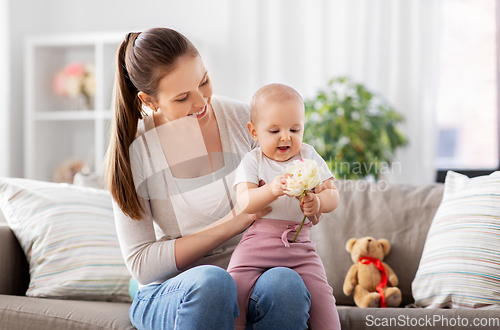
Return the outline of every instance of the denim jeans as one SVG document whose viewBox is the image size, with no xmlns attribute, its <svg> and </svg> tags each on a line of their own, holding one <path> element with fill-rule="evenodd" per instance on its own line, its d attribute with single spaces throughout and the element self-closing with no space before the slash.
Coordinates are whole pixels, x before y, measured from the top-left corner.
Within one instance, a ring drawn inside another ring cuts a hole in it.
<svg viewBox="0 0 500 330">
<path fill-rule="evenodd" d="M 236 286 L 232 278 L 224 269 L 215 266 L 205 265 L 192 268 L 161 284 L 142 287 L 137 293 L 129 311 L 129 315 L 132 323 L 137 329 L 166 330 L 223 330 L 235 328 L 234 319 L 238 316 L 237 293 Z M 264 330 L 284 330 L 307 329 L 308 312 L 310 307 L 310 296 L 300 276 L 293 270 L 282 267 L 277 267 L 264 272 L 257 281 L 249 302 L 247 329 Z"/>
</svg>

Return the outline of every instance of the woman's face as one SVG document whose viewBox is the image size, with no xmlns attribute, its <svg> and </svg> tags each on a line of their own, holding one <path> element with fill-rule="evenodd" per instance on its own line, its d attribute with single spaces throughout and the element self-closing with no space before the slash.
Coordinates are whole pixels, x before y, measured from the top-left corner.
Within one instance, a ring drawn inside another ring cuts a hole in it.
<svg viewBox="0 0 500 330">
<path fill-rule="evenodd" d="M 185 56 L 180 58 L 176 68 L 161 79 L 159 83 L 156 97 L 154 98 L 140 92 L 139 96 L 144 103 L 154 110 L 157 109 L 163 114 L 167 121 L 171 121 L 189 116 L 197 118 L 201 126 L 207 123 L 211 115 L 211 110 L 209 106 L 213 90 L 207 71 L 200 56 Z"/>
</svg>

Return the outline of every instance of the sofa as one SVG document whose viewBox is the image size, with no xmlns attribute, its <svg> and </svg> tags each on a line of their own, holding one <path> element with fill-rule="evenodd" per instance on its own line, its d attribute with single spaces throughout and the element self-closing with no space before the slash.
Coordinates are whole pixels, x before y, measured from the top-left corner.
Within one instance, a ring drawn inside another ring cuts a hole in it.
<svg viewBox="0 0 500 330">
<path fill-rule="evenodd" d="M 388 185 L 383 182 L 369 183 L 362 181 L 336 181 L 341 200 L 339 207 L 333 212 L 324 216 L 321 222 L 311 230 L 312 239 L 316 242 L 317 251 L 324 263 L 328 279 L 336 298 L 342 329 L 455 329 L 460 325 L 459 329 L 499 329 L 500 325 L 492 323 L 500 318 L 499 310 L 470 309 L 422 308 L 417 307 L 412 293 L 412 282 L 417 271 L 429 228 L 443 196 L 444 184 L 434 184 L 417 186 L 403 185 Z M 26 297 L 25 293 L 29 282 L 29 273 L 26 258 L 16 238 L 4 220 L 0 220 L 0 329 L 14 330 L 19 329 L 134 329 L 128 318 L 129 303 L 117 302 L 67 300 Z M 348 239 L 354 237 L 359 238 L 366 236 L 388 239 L 393 247 L 384 260 L 391 266 L 399 278 L 399 287 L 402 293 L 402 301 L 399 308 L 359 308 L 354 305 L 352 296 L 345 296 L 342 291 L 344 278 L 352 262 L 345 246 Z"/>
</svg>

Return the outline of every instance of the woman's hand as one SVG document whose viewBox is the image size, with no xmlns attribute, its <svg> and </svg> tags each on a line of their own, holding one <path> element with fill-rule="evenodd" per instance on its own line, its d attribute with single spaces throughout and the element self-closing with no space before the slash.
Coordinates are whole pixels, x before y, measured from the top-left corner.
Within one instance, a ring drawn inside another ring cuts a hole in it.
<svg viewBox="0 0 500 330">
<path fill-rule="evenodd" d="M 241 225 L 240 231 L 238 232 L 240 233 L 244 231 L 253 224 L 253 222 L 261 218 L 266 215 L 272 211 L 272 207 L 268 206 L 267 207 L 255 213 L 250 213 L 242 212 L 236 213 L 234 220 L 237 220 Z M 237 205 L 235 208 L 237 209 Z"/>
<path fill-rule="evenodd" d="M 192 234 L 179 238 L 175 240 L 175 256 L 177 269 L 184 269 L 223 243 L 246 230 L 254 221 L 266 215 L 272 210 L 269 206 L 253 214 L 242 212 L 238 212 L 238 206 L 224 217 L 205 227 L 201 230 Z"/>
</svg>

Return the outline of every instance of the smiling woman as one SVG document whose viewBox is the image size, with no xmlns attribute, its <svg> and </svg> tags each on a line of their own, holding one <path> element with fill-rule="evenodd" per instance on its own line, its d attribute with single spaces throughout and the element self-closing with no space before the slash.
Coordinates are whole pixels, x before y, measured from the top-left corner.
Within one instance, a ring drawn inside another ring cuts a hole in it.
<svg viewBox="0 0 500 330">
<path fill-rule="evenodd" d="M 233 329 L 238 311 L 235 282 L 225 269 L 243 231 L 255 221 L 271 212 L 269 207 L 259 208 L 250 213 L 235 207 L 235 192 L 228 188 L 228 182 L 234 182 L 234 171 L 243 156 L 256 146 L 245 128 L 250 117 L 248 105 L 220 96 L 213 96 L 210 78 L 199 54 L 193 44 L 177 31 L 166 28 L 153 28 L 143 32 L 127 34 L 118 50 L 113 127 L 107 161 L 107 178 L 114 201 L 114 212 L 118 238 L 125 261 L 133 277 L 140 285 L 130 310 L 131 321 L 137 329 Z M 296 272 L 279 270 L 280 276 L 262 274 L 260 284 L 256 284 L 253 292 L 261 309 L 248 313 L 256 319 L 248 322 L 255 323 L 265 319 L 261 329 L 305 329 L 310 305 L 305 286 Z M 293 316 L 283 323 L 282 311 L 293 311 Z M 287 284 L 283 286 L 275 286 L 276 279 Z M 269 310 L 261 306 L 281 306 Z M 289 292 L 294 292 L 294 297 L 288 297 Z M 213 309 L 206 306 L 218 306 Z"/>
</svg>

